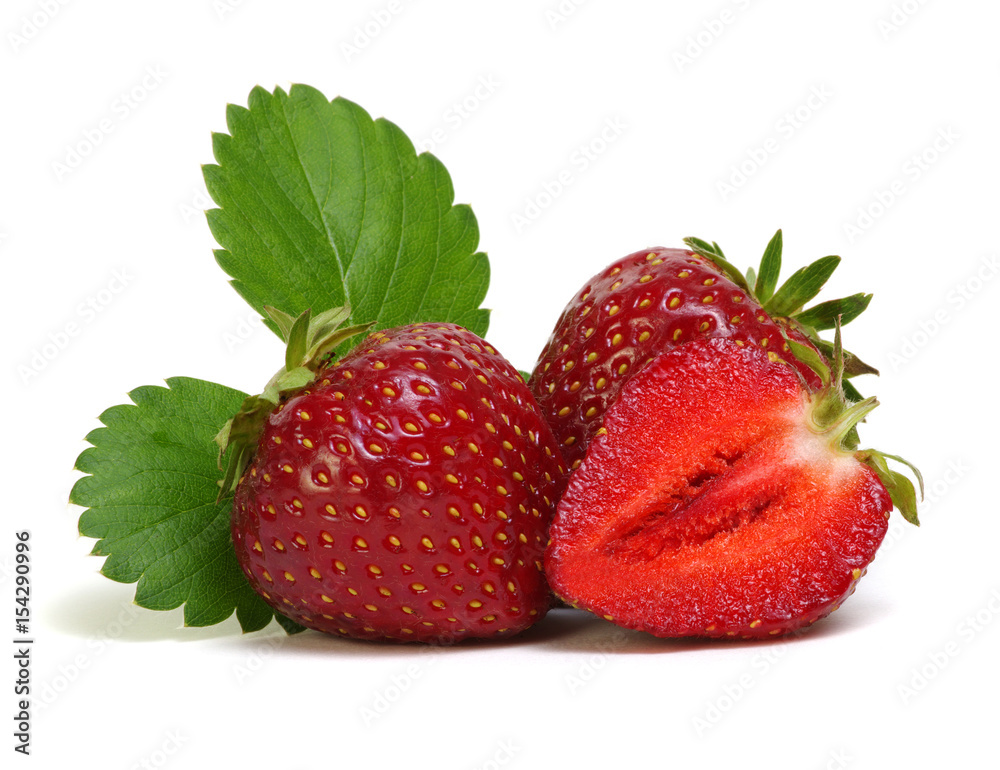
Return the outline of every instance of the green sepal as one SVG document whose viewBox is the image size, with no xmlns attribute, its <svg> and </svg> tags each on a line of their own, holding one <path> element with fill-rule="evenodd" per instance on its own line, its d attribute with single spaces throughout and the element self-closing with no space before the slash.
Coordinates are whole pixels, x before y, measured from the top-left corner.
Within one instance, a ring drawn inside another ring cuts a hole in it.
<svg viewBox="0 0 1000 770">
<path fill-rule="evenodd" d="M 825 362 L 816 350 L 793 339 L 785 338 L 795 358 L 810 367 L 820 378 L 823 385 L 826 386 L 831 382 L 831 371 Z"/>
<path fill-rule="evenodd" d="M 843 298 L 824 302 L 802 311 L 793 316 L 797 322 L 818 331 L 834 328 L 835 320 L 839 315 L 841 326 L 845 325 L 859 316 L 868 306 L 873 296 L 872 294 L 859 293 Z"/>
<path fill-rule="evenodd" d="M 879 375 L 879 370 L 865 362 L 857 356 L 849 351 L 843 350 L 844 362 L 844 377 L 849 378 L 865 374 L 870 374 Z M 828 357 L 832 357 L 834 353 L 834 344 L 824 340 L 812 338 L 814 343 L 823 355 Z"/>
<path fill-rule="evenodd" d="M 350 317 L 350 307 L 333 308 L 313 317 L 309 308 L 294 319 L 273 307 L 267 307 L 266 312 L 285 337 L 287 345 L 284 367 L 275 374 L 260 394 L 246 398 L 238 411 L 218 432 L 214 440 L 219 447 L 218 466 L 223 473 L 218 496 L 218 500 L 234 491 L 253 455 L 267 419 L 280 403 L 309 386 L 315 378 L 317 372 L 327 364 L 332 353 L 339 345 L 354 336 L 367 332 L 373 324 L 369 323 L 342 328 L 338 326 Z"/>
<path fill-rule="evenodd" d="M 690 237 L 684 239 L 684 243 L 695 253 L 710 260 L 726 274 L 735 283 L 749 295 L 752 296 L 752 292 L 743 273 L 736 267 L 726 260 L 717 244 L 707 242 L 696 238 Z"/>
<path fill-rule="evenodd" d="M 832 255 L 820 259 L 795 272 L 768 301 L 762 303 L 766 312 L 772 317 L 790 317 L 800 312 L 807 302 L 815 298 L 841 261 L 840 256 Z"/>
<path fill-rule="evenodd" d="M 309 335 L 311 315 L 311 311 L 307 309 L 294 321 L 286 339 L 286 349 L 285 368 L 290 371 L 301 365 L 305 359 L 309 344 Z"/>
<path fill-rule="evenodd" d="M 781 268 L 781 259 L 783 247 L 782 231 L 779 229 L 768 244 L 762 257 L 759 272 L 756 277 L 754 289 L 757 300 L 764 306 L 772 298 L 777 286 Z"/>
<path fill-rule="evenodd" d="M 917 508 L 917 491 L 910 479 L 902 473 L 893 470 L 888 466 L 887 459 L 891 459 L 904 464 L 914 473 L 918 481 L 921 501 L 924 494 L 923 478 L 918 469 L 911 463 L 898 456 L 868 449 L 856 452 L 855 456 L 861 461 L 873 469 L 889 493 L 894 507 L 898 509 L 906 521 L 918 527 L 919 523 Z"/>
</svg>

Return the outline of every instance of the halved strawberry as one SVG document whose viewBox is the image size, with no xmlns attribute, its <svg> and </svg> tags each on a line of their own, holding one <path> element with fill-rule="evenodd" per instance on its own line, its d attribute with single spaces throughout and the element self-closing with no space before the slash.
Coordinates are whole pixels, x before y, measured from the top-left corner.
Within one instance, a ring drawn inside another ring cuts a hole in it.
<svg viewBox="0 0 1000 770">
<path fill-rule="evenodd" d="M 545 565 L 551 586 L 561 598 L 622 625 L 667 637 L 767 637 L 793 631 L 826 616 L 851 594 L 882 541 L 894 502 L 908 520 L 916 523 L 916 492 L 907 477 L 888 469 L 884 453 L 856 450 L 854 425 L 878 404 L 873 398 L 852 404 L 842 396 L 839 367 L 832 373 L 804 347 L 796 351 L 815 365 L 825 384 L 813 393 L 790 364 L 770 359 L 765 350 L 734 339 L 695 340 L 657 358 L 625 385 L 564 494 L 552 524 Z"/>
<path fill-rule="evenodd" d="M 727 261 L 718 245 L 692 238 L 686 239 L 689 249 L 650 248 L 639 251 L 618 260 L 587 282 L 565 307 L 528 383 L 562 448 L 565 459 L 574 467 L 583 457 L 590 439 L 601 425 L 606 409 L 614 402 L 623 385 L 657 355 L 697 338 L 726 337 L 759 347 L 773 360 L 787 360 L 814 388 L 820 385 L 817 375 L 791 352 L 788 339 L 830 355 L 831 345 L 819 338 L 818 331 L 833 328 L 836 316 L 845 324 L 865 310 L 872 295 L 858 294 L 806 308 L 841 261 L 837 256 L 826 256 L 795 272 L 780 289 L 777 284 L 781 266 L 782 236 L 780 229 L 767 246 L 758 273 L 748 269 L 746 277 Z M 847 376 L 876 371 L 852 356 L 848 357 Z"/>
</svg>

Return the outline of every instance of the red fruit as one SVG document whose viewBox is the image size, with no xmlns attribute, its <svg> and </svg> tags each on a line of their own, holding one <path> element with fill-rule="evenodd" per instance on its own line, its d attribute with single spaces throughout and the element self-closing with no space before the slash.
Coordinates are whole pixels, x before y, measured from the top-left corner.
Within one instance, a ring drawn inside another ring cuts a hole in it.
<svg viewBox="0 0 1000 770">
<path fill-rule="evenodd" d="M 867 305 L 872 295 L 854 295 L 803 312 L 803 306 L 813 298 L 839 262 L 839 257 L 826 257 L 799 271 L 775 293 L 782 243 L 780 230 L 768 247 L 754 288 L 726 261 L 718 247 L 688 238 L 693 250 L 650 248 L 618 260 L 588 282 L 565 308 L 528 382 L 571 467 L 579 464 L 608 407 L 616 400 L 623 385 L 654 357 L 696 338 L 723 337 L 763 349 L 772 360 L 788 360 L 814 388 L 820 384 L 816 373 L 793 355 L 782 331 L 797 342 L 813 347 L 821 343 L 815 331 L 833 327 L 835 315 L 842 315 L 844 324 L 858 315 Z M 849 374 L 873 371 L 858 362 Z"/>
<path fill-rule="evenodd" d="M 564 467 L 551 434 L 518 372 L 486 342 L 458 325 L 410 325 L 377 333 L 336 364 L 320 370 L 312 384 L 286 400 L 268 416 L 251 465 L 237 485 L 231 531 L 238 559 L 255 590 L 278 612 L 310 628 L 351 637 L 446 643 L 472 637 L 505 637 L 523 630 L 545 615 L 550 598 L 541 563 L 548 523 L 564 484 Z"/>
<path fill-rule="evenodd" d="M 793 631 L 827 615 L 851 594 L 882 541 L 893 502 L 915 523 L 915 491 L 907 478 L 886 468 L 885 454 L 852 448 L 855 424 L 876 405 L 875 398 L 851 405 L 842 396 L 839 379 L 820 367 L 826 386 L 812 393 L 791 364 L 771 360 L 764 349 L 725 339 L 695 340 L 659 357 L 626 384 L 564 494 L 552 524 L 545 564 L 551 587 L 562 598 L 622 625 L 666 637 L 766 637 Z"/>
</svg>

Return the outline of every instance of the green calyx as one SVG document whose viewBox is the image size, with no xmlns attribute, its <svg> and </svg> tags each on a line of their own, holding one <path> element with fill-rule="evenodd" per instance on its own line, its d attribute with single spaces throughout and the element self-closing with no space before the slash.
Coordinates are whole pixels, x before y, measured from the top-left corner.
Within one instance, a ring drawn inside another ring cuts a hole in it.
<svg viewBox="0 0 1000 770">
<path fill-rule="evenodd" d="M 309 309 L 294 318 L 288 314 L 266 305 L 265 312 L 278 328 L 286 344 L 285 364 L 271 379 L 260 394 L 246 398 L 237 413 L 224 425 L 214 439 L 219 448 L 218 467 L 224 472 L 217 501 L 233 491 L 247 466 L 252 458 L 267 418 L 281 402 L 302 390 L 313 381 L 318 371 L 328 364 L 336 348 L 347 339 L 366 332 L 372 327 L 372 323 L 343 327 L 350 315 L 350 308 L 346 306 L 328 310 L 313 317 Z"/>
<path fill-rule="evenodd" d="M 856 459 L 872 468 L 889 492 L 893 504 L 908 522 L 919 526 L 917 510 L 917 491 L 911 480 L 904 474 L 891 469 L 887 463 L 890 459 L 907 466 L 917 479 L 921 500 L 924 492 L 922 474 L 914 465 L 901 457 L 872 449 L 860 450 L 857 425 L 880 404 L 875 397 L 856 400 L 846 395 L 844 387 L 845 357 L 841 342 L 840 319 L 835 319 L 835 339 L 833 344 L 832 369 L 809 347 L 790 341 L 794 354 L 810 366 L 822 380 L 824 386 L 816 393 L 812 394 L 811 430 L 828 439 L 831 447 L 838 451 L 852 453 Z"/>
<path fill-rule="evenodd" d="M 839 256 L 826 256 L 797 271 L 782 285 L 778 285 L 783 247 L 782 231 L 779 229 L 767 245 L 758 269 L 750 268 L 743 274 L 727 260 L 719 245 L 696 238 L 687 238 L 683 241 L 692 251 L 710 260 L 751 297 L 756 300 L 773 320 L 799 330 L 829 359 L 833 354 L 833 344 L 819 337 L 819 332 L 835 328 L 835 324 L 845 325 L 859 316 L 868 306 L 872 298 L 871 294 L 860 293 L 806 307 L 818 294 L 841 261 Z M 878 374 L 877 370 L 845 351 L 844 379 L 863 374 Z M 853 396 L 857 392 L 847 383 L 846 388 Z"/>
</svg>

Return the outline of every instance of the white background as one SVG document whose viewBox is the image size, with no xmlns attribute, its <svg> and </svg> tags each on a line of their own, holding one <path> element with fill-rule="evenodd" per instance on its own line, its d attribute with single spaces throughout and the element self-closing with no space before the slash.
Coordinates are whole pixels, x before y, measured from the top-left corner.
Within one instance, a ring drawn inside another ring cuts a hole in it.
<svg viewBox="0 0 1000 770">
<path fill-rule="evenodd" d="M 7 0 L 1 15 L 0 255 L 4 278 L 5 513 L 0 545 L 3 616 L 12 617 L 14 531 L 32 530 L 34 626 L 32 755 L 16 766 L 356 768 L 728 767 L 837 768 L 984 766 L 994 763 L 1000 632 L 994 334 L 997 302 L 998 4 L 985 0 L 919 3 L 913 0 L 654 2 L 288 2 L 205 0 L 164 3 Z M 786 274 L 825 253 L 845 257 L 824 297 L 873 290 L 872 307 L 844 333 L 849 346 L 883 373 L 858 385 L 883 403 L 862 428 L 863 442 L 913 459 L 930 485 L 919 531 L 894 514 L 889 536 L 856 595 L 809 634 L 784 644 L 717 644 L 659 640 L 565 610 L 513 642 L 436 651 L 338 641 L 310 632 L 288 640 L 276 627 L 242 636 L 234 619 L 210 629 L 183 629 L 181 612 L 156 613 L 131 606 L 132 588 L 103 579 L 67 501 L 76 457 L 100 413 L 138 386 L 185 374 L 256 392 L 281 360 L 279 341 L 265 329 L 248 332 L 250 314 L 213 260 L 200 164 L 212 162 L 211 131 L 225 131 L 225 104 L 244 104 L 253 85 L 288 87 L 302 81 L 395 121 L 416 143 L 430 138 L 454 180 L 457 201 L 473 204 L 492 267 L 490 340 L 522 369 L 531 367 L 565 301 L 598 269 L 628 252 L 654 245 L 679 246 L 688 234 L 719 241 L 740 268 L 755 263 L 776 227 L 786 234 Z M 5 654 L 2 752 L 13 754 L 13 650 Z M 113 128 L 69 174 L 57 167 L 103 121 Z M 97 297 L 102 312 L 87 316 L 78 307 Z M 79 333 L 52 349 L 69 322 Z"/>
</svg>

